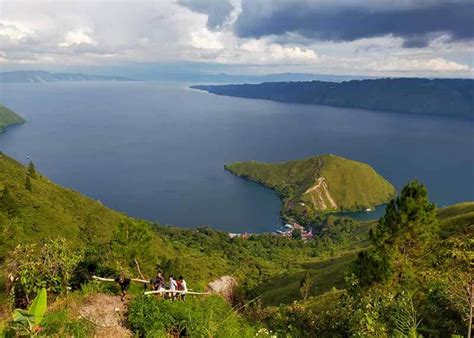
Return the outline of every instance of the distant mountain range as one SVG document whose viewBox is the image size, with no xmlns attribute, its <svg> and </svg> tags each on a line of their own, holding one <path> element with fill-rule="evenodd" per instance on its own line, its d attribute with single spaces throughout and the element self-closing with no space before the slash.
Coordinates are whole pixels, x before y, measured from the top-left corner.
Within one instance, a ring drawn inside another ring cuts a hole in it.
<svg viewBox="0 0 474 338">
<path fill-rule="evenodd" d="M 357 79 L 358 80 L 373 78 L 376 77 L 364 76 L 340 75 L 300 73 L 284 73 L 274 74 L 252 75 L 247 75 L 220 73 L 210 73 L 188 72 L 185 71 L 181 73 L 169 72 L 157 72 L 151 71 L 147 73 L 134 75 L 133 78 L 147 81 L 150 80 L 154 80 L 176 82 L 190 82 L 214 84 L 219 83 L 255 83 L 270 82 L 293 81 L 311 81 L 315 80 L 333 82 L 339 82 Z"/>
<path fill-rule="evenodd" d="M 319 81 L 301 82 L 270 82 L 258 84 L 208 85 L 200 85 L 191 87 L 219 95 L 271 100 L 282 102 L 312 104 L 390 111 L 408 113 L 414 113 L 474 118 L 474 80 L 468 79 L 434 79 L 412 78 L 399 78 L 397 79 L 378 79 L 345 81 L 340 83 Z"/>
<path fill-rule="evenodd" d="M 50 82 L 73 81 L 132 81 L 124 77 L 116 76 L 91 75 L 87 74 L 77 73 L 52 73 L 45 71 L 14 71 L 10 72 L 4 72 L 0 73 L 0 83 L 37 83 Z"/>
</svg>

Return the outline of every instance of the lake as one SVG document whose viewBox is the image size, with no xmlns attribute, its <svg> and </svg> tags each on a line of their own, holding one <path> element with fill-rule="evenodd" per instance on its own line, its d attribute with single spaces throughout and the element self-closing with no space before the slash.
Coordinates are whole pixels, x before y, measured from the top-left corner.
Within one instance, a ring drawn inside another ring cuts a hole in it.
<svg viewBox="0 0 474 338">
<path fill-rule="evenodd" d="M 27 124 L 8 128 L 0 137 L 0 150 L 25 163 L 29 155 L 38 169 L 57 183 L 81 192 L 131 216 L 187 227 L 206 225 L 232 232 L 258 232 L 273 231 L 279 223 L 280 202 L 275 193 L 256 184 L 234 176 L 224 170 L 224 164 L 235 161 L 255 160 L 264 161 L 284 161 L 319 154 L 332 153 L 368 163 L 400 189 L 409 180 L 418 179 L 427 185 L 431 199 L 441 206 L 474 199 L 474 121 L 309 105 L 289 104 L 266 101 L 218 96 L 190 89 L 185 85 L 144 82 L 65 82 L 37 84 L 1 84 L 0 101 L 27 119 Z"/>
</svg>

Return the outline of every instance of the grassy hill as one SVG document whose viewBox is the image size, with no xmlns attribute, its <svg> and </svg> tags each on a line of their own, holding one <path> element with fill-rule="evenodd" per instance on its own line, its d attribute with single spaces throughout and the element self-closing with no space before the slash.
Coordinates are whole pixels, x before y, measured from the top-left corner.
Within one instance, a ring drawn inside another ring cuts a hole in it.
<svg viewBox="0 0 474 338">
<path fill-rule="evenodd" d="M 284 204 L 284 211 L 299 209 L 303 212 L 309 207 L 319 211 L 354 210 L 360 210 L 372 207 L 389 201 L 396 193 L 395 188 L 372 168 L 366 164 L 333 155 L 321 155 L 300 160 L 269 164 L 252 161 L 248 162 L 237 162 L 224 166 L 227 170 L 234 174 L 260 183 L 276 191 L 282 197 Z"/>
<path fill-rule="evenodd" d="M 35 178 L 31 178 L 32 187 L 31 192 L 25 188 L 27 169 L 23 165 L 4 154 L 0 154 L 0 192 L 7 188 L 14 199 L 18 212 L 12 219 L 6 213 L 0 213 L 0 224 L 16 224 L 16 242 L 29 241 L 37 241 L 48 237 L 53 238 L 64 235 L 74 246 L 83 246 L 92 237 L 105 241 L 110 240 L 113 232 L 117 225 L 128 217 L 106 207 L 99 202 L 86 197 L 75 191 L 67 189 L 53 183 L 47 178 L 39 174 Z M 9 242 L 13 242 L 12 237 Z"/>
<path fill-rule="evenodd" d="M 136 268 L 133 258 L 137 258 L 141 263 L 143 272 L 152 277 L 157 266 L 174 266 L 173 271 L 186 275 L 190 284 L 202 287 L 215 278 L 227 274 L 232 274 L 239 278 L 243 278 L 251 271 L 260 271 L 247 277 L 249 284 L 255 284 L 265 277 L 281 271 L 288 256 L 301 257 L 309 255 L 311 249 L 298 242 L 270 235 L 255 236 L 251 241 L 232 240 L 227 233 L 205 228 L 194 230 L 163 226 L 133 219 L 75 191 L 56 185 L 46 177 L 38 173 L 35 178 L 30 178 L 32 190 L 26 189 L 26 181 L 28 174 L 28 168 L 4 154 L 0 154 L 0 277 L 2 273 L 2 263 L 10 251 L 18 244 L 39 243 L 47 239 L 64 238 L 74 248 L 101 252 L 100 258 L 104 264 L 116 269 L 123 268 L 136 275 Z M 17 211 L 10 215 L 6 208 L 3 195 L 6 187 Z M 247 261 L 247 265 L 241 265 L 242 260 Z"/>
<path fill-rule="evenodd" d="M 337 249 L 332 253 L 327 253 L 318 258 L 301 262 L 295 266 L 295 270 L 276 276 L 272 277 L 252 290 L 251 294 L 255 296 L 259 295 L 265 305 L 272 305 L 289 304 L 300 298 L 299 291 L 299 284 L 305 273 L 309 273 L 314 282 L 309 295 L 313 298 L 309 305 L 319 304 L 321 300 L 333 293 L 332 288 L 340 290 L 345 288 L 344 277 L 360 250 L 369 248 L 368 236 L 370 229 L 374 228 L 377 221 L 360 222 L 356 235 L 343 250 Z M 455 238 L 461 230 L 474 227 L 474 202 L 465 202 L 438 209 L 437 216 L 440 224 L 442 239 Z"/>
<path fill-rule="evenodd" d="M 0 105 L 0 134 L 4 131 L 7 126 L 17 124 L 24 123 L 25 121 L 24 119 L 11 110 L 1 104 Z"/>
</svg>

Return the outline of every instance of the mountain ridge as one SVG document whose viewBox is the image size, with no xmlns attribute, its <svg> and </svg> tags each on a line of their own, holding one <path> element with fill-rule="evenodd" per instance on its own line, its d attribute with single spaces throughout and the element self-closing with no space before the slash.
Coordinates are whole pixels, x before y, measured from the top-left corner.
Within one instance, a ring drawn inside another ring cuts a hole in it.
<svg viewBox="0 0 474 338">
<path fill-rule="evenodd" d="M 340 107 L 387 111 L 401 113 L 408 113 L 467 118 L 474 118 L 474 79 L 435 79 L 413 78 L 386 78 L 384 79 L 374 79 L 343 81 L 339 83 L 319 81 L 285 82 L 268 82 L 257 84 L 209 85 L 197 85 L 190 88 L 206 91 L 213 94 L 246 98 L 263 99 L 280 102 L 324 105 Z"/>
<path fill-rule="evenodd" d="M 22 71 L 0 72 L 0 83 L 38 83 L 51 82 L 74 81 L 133 81 L 130 79 L 119 76 L 115 76 L 95 75 L 79 73 L 55 73 L 38 70 L 34 70 L 30 71 Z"/>
</svg>

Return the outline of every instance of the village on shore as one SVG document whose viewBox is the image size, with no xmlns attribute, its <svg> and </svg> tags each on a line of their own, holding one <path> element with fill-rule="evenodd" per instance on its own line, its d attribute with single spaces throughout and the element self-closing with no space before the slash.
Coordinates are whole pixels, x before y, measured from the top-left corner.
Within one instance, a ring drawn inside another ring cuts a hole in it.
<svg viewBox="0 0 474 338">
<path fill-rule="evenodd" d="M 296 222 L 292 224 L 288 223 L 278 228 L 276 231 L 272 232 L 272 234 L 285 237 L 299 239 L 304 240 L 308 240 L 313 239 L 314 236 L 311 230 L 307 230 L 301 225 Z M 229 238 L 236 238 L 246 239 L 254 234 L 245 232 L 243 233 L 229 233 Z"/>
</svg>

